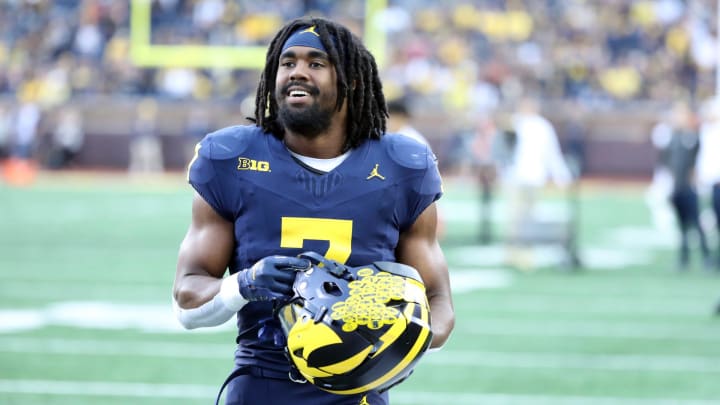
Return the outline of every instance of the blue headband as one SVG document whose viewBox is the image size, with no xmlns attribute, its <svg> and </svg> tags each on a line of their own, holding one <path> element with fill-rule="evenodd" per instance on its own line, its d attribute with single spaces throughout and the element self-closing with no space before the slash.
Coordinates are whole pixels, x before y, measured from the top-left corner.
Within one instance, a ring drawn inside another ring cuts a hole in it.
<svg viewBox="0 0 720 405">
<path fill-rule="evenodd" d="M 293 46 L 301 46 L 314 48 L 327 53 L 327 52 L 320 39 L 319 34 L 315 32 L 315 25 L 295 31 L 286 41 L 283 45 L 281 53 Z"/>
</svg>

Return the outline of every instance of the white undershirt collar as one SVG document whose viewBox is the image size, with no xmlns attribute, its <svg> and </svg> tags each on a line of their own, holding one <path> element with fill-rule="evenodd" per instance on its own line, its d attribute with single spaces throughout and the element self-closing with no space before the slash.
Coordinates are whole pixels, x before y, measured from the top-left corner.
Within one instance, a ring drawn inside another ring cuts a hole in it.
<svg viewBox="0 0 720 405">
<path fill-rule="evenodd" d="M 298 154 L 294 152 L 289 149 L 287 149 L 289 153 L 304 164 L 317 170 L 324 172 L 330 172 L 341 164 L 350 154 L 352 150 L 349 150 L 341 155 L 333 158 L 327 159 L 322 159 L 310 157 Z"/>
</svg>

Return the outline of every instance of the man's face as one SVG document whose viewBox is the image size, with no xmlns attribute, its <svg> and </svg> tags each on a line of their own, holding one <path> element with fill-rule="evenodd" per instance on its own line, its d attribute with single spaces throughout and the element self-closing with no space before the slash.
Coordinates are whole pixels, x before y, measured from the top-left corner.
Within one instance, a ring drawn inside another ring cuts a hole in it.
<svg viewBox="0 0 720 405">
<path fill-rule="evenodd" d="M 295 133 L 310 137 L 314 137 L 327 130 L 336 112 L 335 105 L 337 98 L 335 67 L 331 64 L 326 53 L 311 47 L 293 46 L 284 51 L 280 57 L 278 71 L 276 77 L 276 91 L 275 95 L 279 110 L 279 120 L 283 126 Z"/>
</svg>

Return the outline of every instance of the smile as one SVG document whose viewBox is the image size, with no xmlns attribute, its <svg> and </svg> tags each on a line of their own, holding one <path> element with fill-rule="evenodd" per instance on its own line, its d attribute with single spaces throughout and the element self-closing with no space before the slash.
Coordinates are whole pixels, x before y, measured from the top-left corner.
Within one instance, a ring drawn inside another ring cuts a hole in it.
<svg viewBox="0 0 720 405">
<path fill-rule="evenodd" d="M 310 94 L 310 93 L 304 90 L 291 90 L 288 95 L 291 97 L 300 97 L 309 96 Z"/>
</svg>

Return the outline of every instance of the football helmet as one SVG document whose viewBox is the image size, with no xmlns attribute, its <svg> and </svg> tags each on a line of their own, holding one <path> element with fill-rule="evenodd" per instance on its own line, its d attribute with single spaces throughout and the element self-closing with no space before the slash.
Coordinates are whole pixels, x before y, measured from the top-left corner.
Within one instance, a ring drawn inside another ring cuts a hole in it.
<svg viewBox="0 0 720 405">
<path fill-rule="evenodd" d="M 294 297 L 278 308 L 278 316 L 287 339 L 286 353 L 294 369 L 291 374 L 298 372 L 307 381 L 326 391 L 337 394 L 349 395 L 374 390 L 384 391 L 406 379 L 431 342 L 430 313 L 424 285 L 417 271 L 410 266 L 392 262 L 376 262 L 366 266 L 350 267 L 338 263 L 313 252 L 307 252 L 298 257 L 310 259 L 313 264 L 309 270 L 298 272 L 293 288 Z"/>
</svg>

